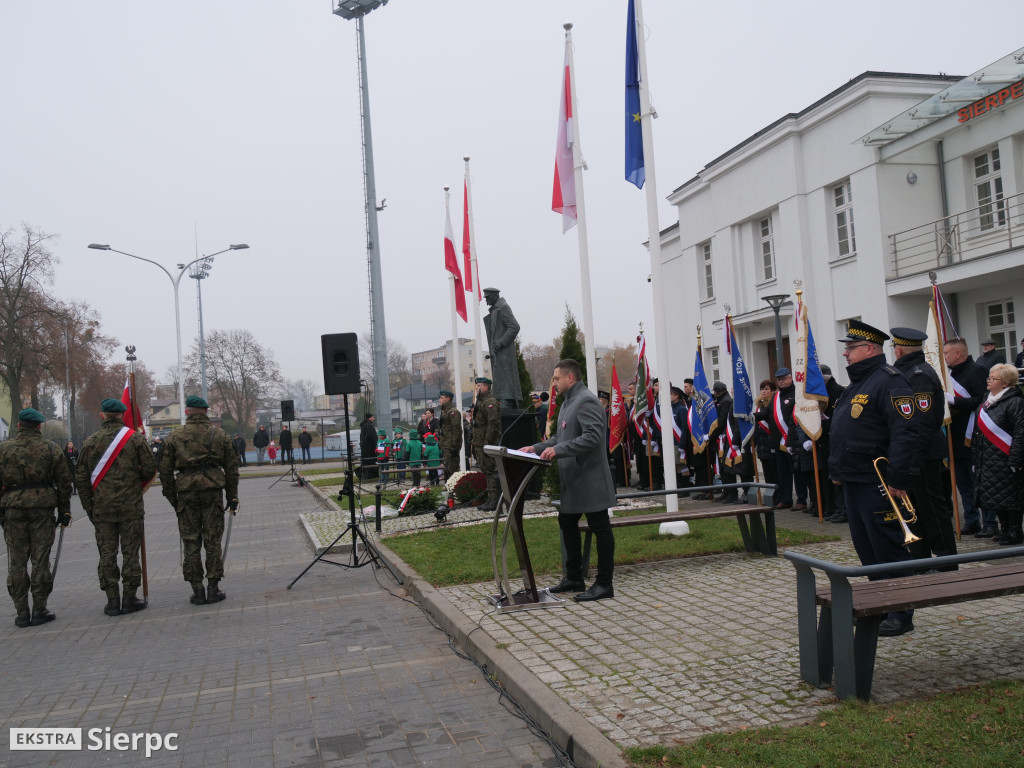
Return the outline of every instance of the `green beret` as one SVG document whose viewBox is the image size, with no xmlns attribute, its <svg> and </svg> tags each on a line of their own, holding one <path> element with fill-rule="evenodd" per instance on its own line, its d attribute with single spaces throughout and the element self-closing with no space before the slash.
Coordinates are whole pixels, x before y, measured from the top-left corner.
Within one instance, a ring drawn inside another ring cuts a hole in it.
<svg viewBox="0 0 1024 768">
<path fill-rule="evenodd" d="M 127 408 L 124 403 L 120 400 L 112 398 L 106 398 L 100 403 L 101 411 L 105 413 L 122 413 L 126 412 Z"/>
<path fill-rule="evenodd" d="M 439 392 L 439 396 L 446 396 L 450 398 L 454 399 L 455 396 L 454 393 L 448 390 L 442 390 Z"/>
<path fill-rule="evenodd" d="M 185 408 L 193 408 L 208 409 L 209 407 L 207 402 L 201 397 L 196 395 L 193 395 L 186 398 L 185 403 Z"/>
<path fill-rule="evenodd" d="M 24 423 L 36 423 L 41 424 L 45 422 L 45 417 L 38 411 L 32 408 L 25 408 L 18 413 L 18 421 Z"/>
<path fill-rule="evenodd" d="M 476 383 L 480 383 L 490 385 L 492 384 L 492 380 L 490 378 L 484 377 L 479 377 L 476 379 Z"/>
</svg>

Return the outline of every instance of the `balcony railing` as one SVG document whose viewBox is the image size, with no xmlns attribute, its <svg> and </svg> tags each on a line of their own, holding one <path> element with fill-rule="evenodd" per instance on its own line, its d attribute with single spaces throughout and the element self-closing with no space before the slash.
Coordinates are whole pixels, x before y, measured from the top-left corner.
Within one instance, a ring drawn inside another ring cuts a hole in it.
<svg viewBox="0 0 1024 768">
<path fill-rule="evenodd" d="M 890 279 L 905 277 L 930 271 L 941 267 L 990 255 L 1024 245 L 1024 193 L 998 200 L 907 230 L 890 235 L 891 249 Z"/>
</svg>

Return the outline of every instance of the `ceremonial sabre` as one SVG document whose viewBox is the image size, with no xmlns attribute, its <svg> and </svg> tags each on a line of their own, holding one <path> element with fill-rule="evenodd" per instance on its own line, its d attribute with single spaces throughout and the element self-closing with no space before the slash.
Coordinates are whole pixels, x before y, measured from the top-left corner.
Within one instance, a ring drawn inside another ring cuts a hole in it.
<svg viewBox="0 0 1024 768">
<path fill-rule="evenodd" d="M 232 527 L 233 519 L 237 511 L 231 511 L 228 520 L 224 543 L 222 551 L 222 567 L 226 562 Z M 227 507 L 225 507 L 224 511 L 229 511 Z"/>
<path fill-rule="evenodd" d="M 51 567 L 51 579 L 55 579 L 59 562 L 61 551 L 65 528 L 64 526 L 60 526 L 60 531 L 58 539 L 58 543 L 54 561 Z"/>
</svg>

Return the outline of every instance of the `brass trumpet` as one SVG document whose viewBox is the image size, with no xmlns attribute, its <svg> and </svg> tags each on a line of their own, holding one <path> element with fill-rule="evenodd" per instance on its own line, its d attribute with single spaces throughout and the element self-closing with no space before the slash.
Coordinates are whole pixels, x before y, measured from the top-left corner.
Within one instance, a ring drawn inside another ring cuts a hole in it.
<svg viewBox="0 0 1024 768">
<path fill-rule="evenodd" d="M 904 547 L 921 539 L 912 533 L 909 527 L 909 523 L 914 523 L 917 519 L 916 511 L 907 497 L 900 500 L 909 518 L 904 518 L 895 499 L 889 491 L 883 474 L 879 466 L 879 462 L 888 462 L 887 457 L 878 457 L 873 462 L 873 466 L 880 481 L 880 490 L 889 501 L 904 532 Z"/>
</svg>

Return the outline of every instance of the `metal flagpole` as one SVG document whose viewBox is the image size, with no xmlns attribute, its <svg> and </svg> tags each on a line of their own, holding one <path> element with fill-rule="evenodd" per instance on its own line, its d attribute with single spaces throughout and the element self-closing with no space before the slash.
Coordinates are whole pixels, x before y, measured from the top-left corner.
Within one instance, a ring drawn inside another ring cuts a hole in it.
<svg viewBox="0 0 1024 768">
<path fill-rule="evenodd" d="M 456 288 L 454 275 L 450 271 L 448 279 L 450 288 L 452 343 L 454 363 L 453 374 L 454 378 L 455 406 L 460 413 L 460 430 L 461 428 L 461 412 L 463 407 L 462 398 L 461 373 L 461 360 L 458 330 L 458 319 L 456 309 Z M 450 222 L 450 196 L 449 187 L 444 186 L 445 198 L 446 221 Z M 459 450 L 459 471 L 465 471 L 465 450 Z M 454 239 L 452 243 L 454 249 Z"/>
<path fill-rule="evenodd" d="M 588 387 L 595 395 L 598 391 L 597 370 L 591 294 L 591 283 L 589 263 L 583 178 L 583 171 L 587 168 L 580 147 L 580 133 L 575 81 L 572 40 L 571 30 L 573 25 L 567 22 L 563 26 L 565 30 L 566 50 L 569 63 L 569 74 L 571 105 L 572 145 L 573 168 L 575 189 L 582 299 L 582 316 L 585 347 L 585 358 Z"/>
<path fill-rule="evenodd" d="M 466 215 L 469 225 L 472 283 L 473 288 L 470 292 L 470 298 L 473 308 L 473 331 L 475 351 L 475 360 L 476 374 L 474 378 L 484 376 L 482 342 L 486 341 L 486 336 L 481 336 L 480 330 L 481 326 L 480 319 L 479 297 L 482 290 L 478 268 L 477 245 L 472 209 L 472 195 L 470 179 L 469 157 L 468 155 L 464 157 L 465 169 L 466 203 L 467 210 Z"/>
<path fill-rule="evenodd" d="M 127 358 L 129 369 L 129 410 L 136 432 L 141 425 L 135 423 L 135 417 L 137 412 L 141 421 L 141 412 L 136 407 L 136 383 L 135 374 L 136 348 L 130 345 L 125 348 L 127 354 Z M 140 553 L 142 576 L 143 598 L 144 605 L 148 605 L 148 575 L 145 530 L 145 519 L 143 516 L 142 524 L 141 549 Z"/>
<path fill-rule="evenodd" d="M 639 68 L 640 120 L 641 124 L 649 234 L 648 243 L 650 256 L 656 345 L 659 366 L 666 385 L 660 388 L 659 395 L 660 413 L 664 415 L 662 433 L 662 455 L 674 461 L 676 447 L 671 406 L 669 352 L 662 271 L 657 192 L 655 178 L 652 120 L 654 112 L 650 104 L 641 4 L 641 0 L 633 0 L 635 7 L 636 38 Z M 673 491 L 677 489 L 675 473 L 665 471 L 666 512 L 678 512 L 678 497 Z"/>
</svg>

